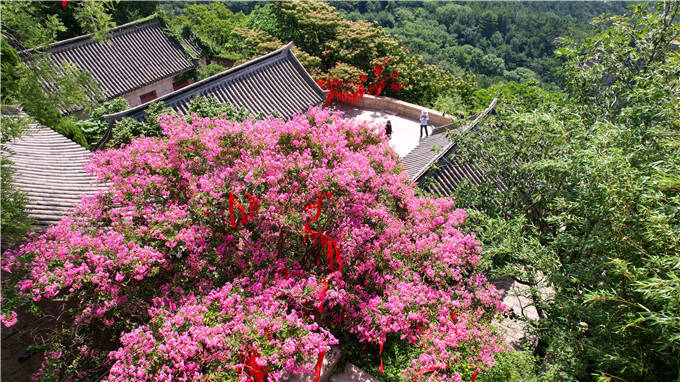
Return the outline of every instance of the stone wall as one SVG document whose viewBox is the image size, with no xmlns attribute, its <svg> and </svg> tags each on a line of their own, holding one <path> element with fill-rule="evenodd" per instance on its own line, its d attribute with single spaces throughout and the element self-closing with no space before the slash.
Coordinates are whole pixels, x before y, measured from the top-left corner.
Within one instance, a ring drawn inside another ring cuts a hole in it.
<svg viewBox="0 0 680 382">
<path fill-rule="evenodd" d="M 438 111 L 388 97 L 378 97 L 370 95 L 366 95 L 362 98 L 354 105 L 360 108 L 366 108 L 390 111 L 409 118 L 418 119 L 423 110 L 429 112 L 429 124 L 438 127 L 451 123 L 451 119 L 447 117 Z"/>
<path fill-rule="evenodd" d="M 141 104 L 140 96 L 144 94 L 155 90 L 158 98 L 174 91 L 173 86 L 173 77 L 170 77 L 157 82 L 156 82 L 123 95 L 122 97 L 126 99 L 131 107 L 137 106 Z"/>
</svg>

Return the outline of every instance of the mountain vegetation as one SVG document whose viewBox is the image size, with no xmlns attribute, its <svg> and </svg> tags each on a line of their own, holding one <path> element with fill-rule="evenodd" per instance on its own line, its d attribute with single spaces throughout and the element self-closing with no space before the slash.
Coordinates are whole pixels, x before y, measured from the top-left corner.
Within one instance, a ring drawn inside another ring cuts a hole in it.
<svg viewBox="0 0 680 382">
<path fill-rule="evenodd" d="M 456 155 L 487 170 L 487 181 L 478 186 L 468 182 L 454 194 L 459 205 L 471 212 L 468 228 L 479 234 L 494 275 L 510 277 L 528 287 L 540 320 L 527 322 L 537 343 L 541 378 L 548 380 L 655 381 L 676 380 L 680 374 L 680 235 L 680 72 L 678 2 L 666 2 L 651 6 L 637 5 L 630 15 L 598 18 L 593 22 L 597 32 L 581 44 L 570 42 L 557 52 L 566 60 L 561 73 L 567 93 L 551 93 L 532 86 L 513 84 L 492 86 L 488 91 L 478 93 L 482 106 L 489 96 L 500 94 L 503 100 L 497 115 L 473 132 L 451 137 L 462 147 Z"/>
<path fill-rule="evenodd" d="M 594 17 L 607 12 L 621 13 L 629 3 L 621 2 L 481 2 L 450 2 L 343 1 L 331 3 L 351 20 L 375 21 L 391 35 L 397 36 L 401 44 L 413 53 L 422 55 L 425 63 L 434 65 L 458 74 L 473 73 L 477 75 L 478 81 L 484 87 L 499 81 L 509 81 L 524 82 L 533 80 L 556 84 L 555 72 L 559 69 L 561 62 L 553 53 L 561 39 L 568 37 L 580 39 L 586 36 L 591 29 L 589 21 Z"/>
</svg>

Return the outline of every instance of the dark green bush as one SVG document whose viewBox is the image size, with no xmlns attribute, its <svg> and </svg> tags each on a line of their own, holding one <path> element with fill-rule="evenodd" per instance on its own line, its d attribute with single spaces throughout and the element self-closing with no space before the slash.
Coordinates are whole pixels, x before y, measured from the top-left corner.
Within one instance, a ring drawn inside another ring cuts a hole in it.
<svg viewBox="0 0 680 382">
<path fill-rule="evenodd" d="M 89 147 L 87 140 L 81 129 L 80 125 L 80 121 L 78 121 L 73 117 L 61 118 L 58 123 L 54 126 L 54 130 L 77 143 L 85 148 Z"/>
<path fill-rule="evenodd" d="M 204 68 L 200 70 L 199 69 L 198 79 L 201 80 L 227 70 L 228 68 L 225 67 L 218 64 L 212 63 L 211 63 Z"/>
<path fill-rule="evenodd" d="M 535 360 L 530 351 L 509 351 L 511 352 L 499 353 L 496 356 L 496 365 L 488 371 L 480 372 L 476 380 L 478 382 L 533 382 L 537 381 Z"/>
</svg>

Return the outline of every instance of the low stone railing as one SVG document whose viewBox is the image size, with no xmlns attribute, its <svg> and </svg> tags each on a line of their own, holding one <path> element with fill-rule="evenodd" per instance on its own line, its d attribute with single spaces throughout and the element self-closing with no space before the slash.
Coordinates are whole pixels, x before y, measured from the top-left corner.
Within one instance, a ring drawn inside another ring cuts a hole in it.
<svg viewBox="0 0 680 382">
<path fill-rule="evenodd" d="M 452 120 L 440 112 L 438 111 L 392 98 L 388 97 L 378 97 L 370 95 L 365 95 L 353 105 L 362 108 L 367 108 L 391 111 L 412 119 L 418 119 L 422 111 L 427 111 L 429 114 L 429 124 L 435 126 L 440 126 L 450 124 Z"/>
</svg>

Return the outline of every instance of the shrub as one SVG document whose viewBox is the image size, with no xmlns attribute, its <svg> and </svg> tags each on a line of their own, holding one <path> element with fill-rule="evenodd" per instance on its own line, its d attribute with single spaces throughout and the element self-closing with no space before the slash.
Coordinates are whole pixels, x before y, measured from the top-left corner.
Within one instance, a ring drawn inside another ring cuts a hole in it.
<svg viewBox="0 0 680 382">
<path fill-rule="evenodd" d="M 218 64 L 212 63 L 207 65 L 204 69 L 199 70 L 198 79 L 201 80 L 222 72 L 227 70 L 228 68 L 225 67 Z"/>
<path fill-rule="evenodd" d="M 89 147 L 87 140 L 80 127 L 80 123 L 73 117 L 69 117 L 65 118 L 61 118 L 58 123 L 54 128 L 54 130 L 82 146 L 86 148 Z"/>
<path fill-rule="evenodd" d="M 535 382 L 537 381 L 535 360 L 530 351 L 510 351 L 496 354 L 496 365 L 488 371 L 483 372 L 478 375 L 477 381 L 482 382 Z"/>
</svg>

